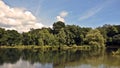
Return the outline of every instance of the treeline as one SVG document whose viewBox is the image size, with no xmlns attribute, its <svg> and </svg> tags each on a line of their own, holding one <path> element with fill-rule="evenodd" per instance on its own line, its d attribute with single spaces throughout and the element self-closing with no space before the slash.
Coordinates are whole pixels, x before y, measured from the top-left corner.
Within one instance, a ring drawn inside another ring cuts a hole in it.
<svg viewBox="0 0 120 68">
<path fill-rule="evenodd" d="M 1 46 L 6 45 L 10 46 L 17 45 L 32 45 L 43 46 L 47 45 L 52 46 L 61 46 L 65 45 L 70 46 L 78 45 L 76 46 L 84 45 L 88 45 L 100 47 L 105 45 L 103 44 L 111 45 L 116 44 L 114 45 L 118 45 L 120 44 L 119 40 L 120 42 L 120 25 L 104 25 L 103 27 L 99 27 L 95 29 L 90 28 L 86 28 L 82 27 L 84 28 L 74 25 L 64 25 L 66 24 L 60 21 L 53 23 L 53 28 L 46 28 L 36 29 L 32 29 L 28 32 L 19 33 L 15 30 L 6 30 L 2 28 L 0 28 L 0 44 Z"/>
</svg>

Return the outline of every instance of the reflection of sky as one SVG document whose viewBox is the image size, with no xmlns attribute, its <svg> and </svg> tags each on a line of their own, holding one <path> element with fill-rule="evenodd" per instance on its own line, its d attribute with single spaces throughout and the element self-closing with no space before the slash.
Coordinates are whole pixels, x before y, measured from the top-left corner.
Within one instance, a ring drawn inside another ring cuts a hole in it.
<svg viewBox="0 0 120 68">
<path fill-rule="evenodd" d="M 53 68 L 53 65 L 49 63 L 47 64 L 48 63 L 44 64 L 36 63 L 32 64 L 27 61 L 19 60 L 17 63 L 13 64 L 9 63 L 5 63 L 2 65 L 0 65 L 0 68 Z"/>
<path fill-rule="evenodd" d="M 28 61 L 24 61 L 20 59 L 19 61 L 14 64 L 9 63 L 5 63 L 2 65 L 0 65 L 0 68 L 54 68 L 52 63 L 47 63 L 43 64 L 37 63 L 32 64 Z M 119 66 L 114 67 L 116 66 L 112 66 L 101 64 L 97 66 L 92 65 L 88 64 L 81 64 L 83 65 L 70 66 L 72 65 L 68 66 L 65 66 L 65 68 L 120 68 Z"/>
</svg>

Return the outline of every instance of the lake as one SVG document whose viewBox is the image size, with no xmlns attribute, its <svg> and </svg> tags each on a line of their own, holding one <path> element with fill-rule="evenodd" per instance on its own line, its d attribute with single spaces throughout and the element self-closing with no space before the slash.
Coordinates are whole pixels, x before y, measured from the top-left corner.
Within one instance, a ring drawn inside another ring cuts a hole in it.
<svg viewBox="0 0 120 68">
<path fill-rule="evenodd" d="M 71 50 L 55 51 L 57 50 L 51 51 L 50 50 L 46 51 L 37 49 L 0 49 L 0 68 L 120 68 L 120 55 L 112 55 L 111 50 L 112 49 L 100 50 L 77 50 L 73 49 Z M 115 48 L 114 50 L 116 50 Z"/>
</svg>

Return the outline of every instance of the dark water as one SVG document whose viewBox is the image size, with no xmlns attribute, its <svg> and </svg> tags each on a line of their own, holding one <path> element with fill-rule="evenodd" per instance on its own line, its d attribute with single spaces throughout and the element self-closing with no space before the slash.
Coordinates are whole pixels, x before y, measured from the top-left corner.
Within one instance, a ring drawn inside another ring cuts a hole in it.
<svg viewBox="0 0 120 68">
<path fill-rule="evenodd" d="M 104 50 L 96 50 L 86 51 L 74 50 L 58 51 L 42 51 L 38 49 L 31 49 L 33 50 L 27 49 L 22 50 L 20 49 L 0 49 L 0 68 L 120 68 L 120 56 L 118 55 L 113 55 L 112 56 L 111 51 L 110 49 Z"/>
</svg>

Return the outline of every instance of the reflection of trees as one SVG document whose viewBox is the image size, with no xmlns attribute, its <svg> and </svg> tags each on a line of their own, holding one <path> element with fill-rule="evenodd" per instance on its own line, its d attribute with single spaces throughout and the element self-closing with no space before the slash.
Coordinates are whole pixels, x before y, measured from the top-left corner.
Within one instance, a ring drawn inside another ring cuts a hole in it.
<svg viewBox="0 0 120 68">
<path fill-rule="evenodd" d="M 64 68 L 66 66 L 79 66 L 83 64 L 89 64 L 89 65 L 97 67 L 98 66 L 101 64 L 103 64 L 107 67 L 112 66 L 120 66 L 120 58 L 119 58 L 120 56 L 113 56 L 109 54 L 108 56 L 107 53 L 103 50 L 97 50 L 85 51 L 75 50 L 59 51 L 42 51 L 39 49 L 26 49 L 22 50 L 14 49 L 1 49 L 0 52 L 0 64 L 7 63 L 16 63 L 21 57 L 22 59 L 23 60 L 28 61 L 32 64 L 37 63 L 37 62 L 43 64 L 49 63 L 53 63 L 53 67 L 56 68 Z"/>
<path fill-rule="evenodd" d="M 20 55 L 20 51 L 16 49 L 0 49 L 0 64 L 7 63 L 16 63 L 17 61 L 18 59 L 19 61 Z"/>
<path fill-rule="evenodd" d="M 26 60 L 32 63 L 39 62 L 44 64 L 45 63 L 49 63 L 51 61 L 52 53 L 51 52 L 47 52 L 46 50 L 46 52 L 38 50 L 23 50 L 22 54 L 23 52 L 22 57 L 23 58 L 21 59 Z"/>
</svg>

